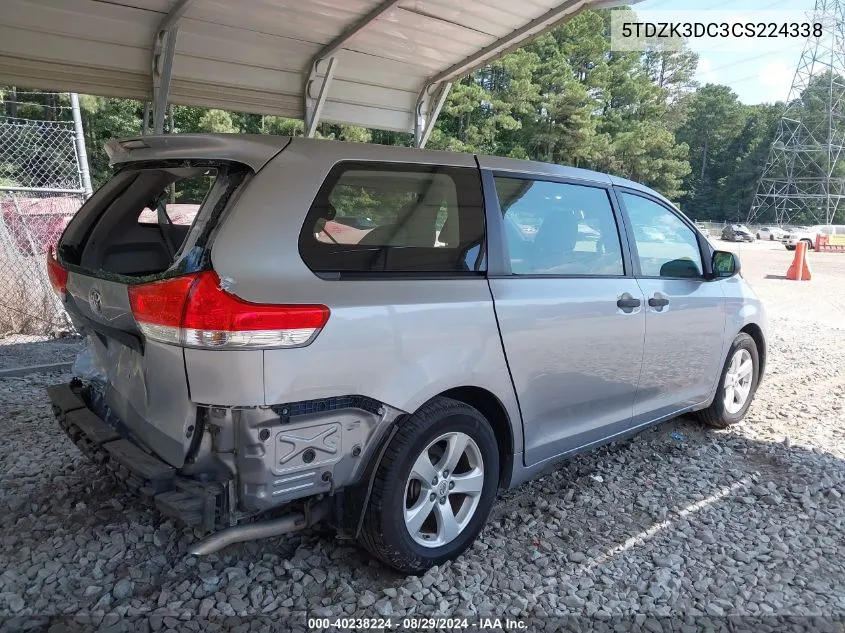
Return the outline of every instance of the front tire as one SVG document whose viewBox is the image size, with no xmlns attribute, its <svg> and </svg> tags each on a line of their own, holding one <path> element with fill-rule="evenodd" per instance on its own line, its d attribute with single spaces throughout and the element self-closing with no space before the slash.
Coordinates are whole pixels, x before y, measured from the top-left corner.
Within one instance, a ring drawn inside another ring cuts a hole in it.
<svg viewBox="0 0 845 633">
<path fill-rule="evenodd" d="M 728 353 L 713 402 L 708 408 L 697 413 L 701 421 L 712 428 L 723 429 L 739 422 L 744 418 L 755 394 L 759 378 L 759 353 L 754 339 L 746 333 L 740 333 L 734 340 Z"/>
<path fill-rule="evenodd" d="M 403 422 L 378 465 L 360 536 L 361 544 L 384 563 L 404 573 L 420 573 L 433 566 L 455 558 L 469 547 L 483 528 L 496 497 L 499 478 L 499 454 L 496 438 L 489 423 L 476 409 L 458 401 L 443 397 L 436 397 Z"/>
</svg>

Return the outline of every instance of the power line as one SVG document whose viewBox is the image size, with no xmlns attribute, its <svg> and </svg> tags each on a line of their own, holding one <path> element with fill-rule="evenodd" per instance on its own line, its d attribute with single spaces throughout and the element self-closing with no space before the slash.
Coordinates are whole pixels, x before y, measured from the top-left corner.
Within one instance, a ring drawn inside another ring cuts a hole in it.
<svg viewBox="0 0 845 633">
<path fill-rule="evenodd" d="M 731 68 L 749 63 L 768 56 L 778 56 L 785 51 L 790 49 L 797 48 L 798 44 L 794 44 L 779 51 L 771 51 L 753 56 L 742 60 L 721 65 L 707 70 L 710 72 L 714 72 L 728 68 Z M 800 44 L 802 48 L 805 46 L 806 42 L 801 41 Z"/>
</svg>

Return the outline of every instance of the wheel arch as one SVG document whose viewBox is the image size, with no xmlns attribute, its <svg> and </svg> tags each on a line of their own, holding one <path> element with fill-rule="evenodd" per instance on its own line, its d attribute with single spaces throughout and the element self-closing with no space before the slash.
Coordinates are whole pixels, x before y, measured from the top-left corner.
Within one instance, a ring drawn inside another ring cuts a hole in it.
<svg viewBox="0 0 845 633">
<path fill-rule="evenodd" d="M 764 335 L 761 327 L 757 324 L 752 322 L 745 325 L 740 331 L 749 335 L 754 341 L 757 348 L 759 361 L 758 384 L 763 377 L 766 365 L 767 355 L 767 349 Z"/>
<path fill-rule="evenodd" d="M 499 476 L 499 485 L 501 489 L 508 486 L 511 476 L 514 451 L 514 441 L 513 426 L 509 415 L 504 405 L 498 397 L 487 389 L 473 386 L 463 386 L 450 389 L 438 394 L 439 397 L 445 397 L 461 402 L 478 410 L 490 424 L 495 436 L 499 450 L 500 471 Z"/>
<path fill-rule="evenodd" d="M 452 387 L 434 395 L 410 412 L 404 413 L 396 417 L 390 429 L 381 436 L 362 472 L 361 479 L 344 490 L 344 494 L 335 496 L 334 524 L 343 532 L 355 538 L 359 535 L 365 510 L 368 503 L 374 475 L 385 450 L 398 429 L 406 419 L 410 417 L 432 400 L 439 397 L 449 398 L 475 408 L 490 424 L 497 442 L 500 465 L 499 480 L 498 484 L 500 488 L 508 488 L 512 479 L 516 438 L 511 416 L 503 402 L 491 391 L 482 387 L 466 385 L 457 387 Z"/>
</svg>

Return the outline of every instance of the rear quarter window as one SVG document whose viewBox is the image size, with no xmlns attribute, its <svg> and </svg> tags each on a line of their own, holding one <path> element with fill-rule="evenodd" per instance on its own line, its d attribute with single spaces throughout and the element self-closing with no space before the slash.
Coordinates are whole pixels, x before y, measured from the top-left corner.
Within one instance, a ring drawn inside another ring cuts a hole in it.
<svg viewBox="0 0 845 633">
<path fill-rule="evenodd" d="M 307 215 L 299 239 L 300 254 L 311 271 L 326 273 L 419 273 L 474 274 L 484 270 L 484 217 L 480 179 L 476 169 L 420 165 L 346 162 L 335 166 L 324 182 Z"/>
</svg>

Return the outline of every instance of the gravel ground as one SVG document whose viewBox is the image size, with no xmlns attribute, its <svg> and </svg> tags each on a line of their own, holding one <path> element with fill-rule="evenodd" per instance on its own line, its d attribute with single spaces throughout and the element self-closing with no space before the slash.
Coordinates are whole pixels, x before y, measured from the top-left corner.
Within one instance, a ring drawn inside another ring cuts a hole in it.
<svg viewBox="0 0 845 633">
<path fill-rule="evenodd" d="M 45 364 L 71 362 L 81 347 L 81 339 L 74 337 L 55 339 L 45 339 L 44 337 L 17 335 L 13 335 L 0 339 L 0 371 Z"/>
<path fill-rule="evenodd" d="M 781 280 L 792 255 L 768 244 L 741 246 L 744 273 L 769 307 L 771 357 L 766 378 L 745 422 L 727 431 L 708 431 L 691 419 L 676 419 L 628 441 L 577 457 L 541 479 L 501 495 L 486 529 L 471 549 L 457 561 L 417 577 L 404 577 L 385 569 L 356 548 L 319 531 L 236 546 L 200 560 L 185 553 L 194 536 L 139 505 L 83 457 L 55 425 L 42 387 L 69 378 L 58 374 L 0 379 L 0 419 L 6 440 L 0 448 L 0 525 L 2 529 L 0 613 L 0 630 L 29 627 L 55 631 L 136 627 L 140 630 L 305 630 L 304 612 L 311 616 L 391 617 L 399 624 L 403 615 L 467 617 L 472 625 L 481 615 L 515 619 L 532 629 L 699 630 L 705 626 L 728 630 L 842 630 L 845 613 L 845 364 L 842 360 L 845 255 L 812 254 L 814 282 L 802 283 Z"/>
</svg>

